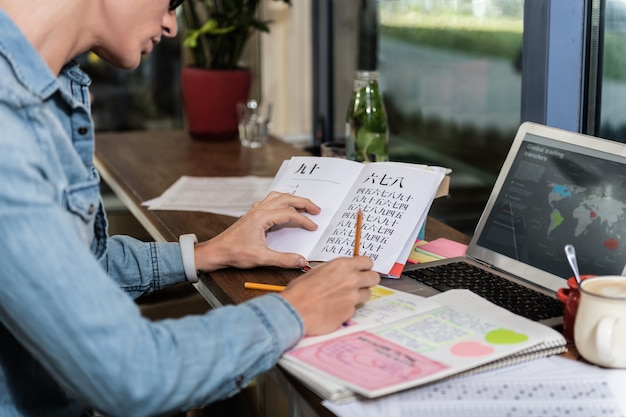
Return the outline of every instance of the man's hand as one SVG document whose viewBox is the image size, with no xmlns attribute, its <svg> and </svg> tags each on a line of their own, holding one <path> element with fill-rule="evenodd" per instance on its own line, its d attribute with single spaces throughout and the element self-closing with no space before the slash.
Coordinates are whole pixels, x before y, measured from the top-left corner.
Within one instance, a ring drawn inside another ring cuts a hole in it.
<svg viewBox="0 0 626 417">
<path fill-rule="evenodd" d="M 315 267 L 297 279 L 291 282 L 281 294 L 300 314 L 304 322 L 306 335 L 311 336 L 327 333 L 336 329 L 353 316 L 356 306 L 369 300 L 371 295 L 370 288 L 378 284 L 380 280 L 380 274 L 371 270 L 374 262 L 368 257 L 346 257 L 337 259 Z"/>
<path fill-rule="evenodd" d="M 197 269 L 209 272 L 225 267 L 248 268 L 259 266 L 275 266 L 285 268 L 300 268 L 305 266 L 307 261 L 303 256 L 293 253 L 284 253 L 271 250 L 267 247 L 265 234 L 272 226 L 289 223 L 296 227 L 301 227 L 307 230 L 316 230 L 318 225 L 302 213 L 319 214 L 320 208 L 308 199 L 287 194 L 272 192 L 263 200 L 256 203 L 249 211 L 230 227 L 222 233 L 214 238 L 196 245 L 194 256 Z"/>
</svg>

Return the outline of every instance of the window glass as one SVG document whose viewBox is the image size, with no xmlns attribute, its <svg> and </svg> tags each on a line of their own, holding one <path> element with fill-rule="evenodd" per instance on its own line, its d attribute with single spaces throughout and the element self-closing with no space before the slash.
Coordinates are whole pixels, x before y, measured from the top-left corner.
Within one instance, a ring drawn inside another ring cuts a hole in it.
<svg viewBox="0 0 626 417">
<path fill-rule="evenodd" d="M 180 98 L 180 39 L 164 38 L 160 45 L 148 56 L 144 57 L 139 67 L 132 71 L 117 69 L 91 53 L 84 54 L 78 58 L 82 68 L 92 79 L 90 90 L 92 97 L 92 112 L 96 131 L 113 131 L 182 128 L 182 106 Z"/>
<path fill-rule="evenodd" d="M 466 233 L 472 234 L 520 122 L 521 82 L 521 58 L 524 0 L 395 0 L 380 2 L 379 71 L 391 133 L 390 156 L 392 160 L 442 165 L 452 169 L 451 198 L 435 202 L 430 214 Z"/>
<path fill-rule="evenodd" d="M 626 0 L 606 0 L 605 7 L 603 59 L 602 64 L 602 77 L 600 117 L 599 137 L 626 142 L 626 20 Z"/>
</svg>

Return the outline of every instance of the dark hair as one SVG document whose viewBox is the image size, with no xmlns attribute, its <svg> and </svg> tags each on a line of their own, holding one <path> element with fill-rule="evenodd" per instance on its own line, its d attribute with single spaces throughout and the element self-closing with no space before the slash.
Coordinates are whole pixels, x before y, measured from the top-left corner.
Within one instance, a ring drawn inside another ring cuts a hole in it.
<svg viewBox="0 0 626 417">
<path fill-rule="evenodd" d="M 186 0 L 170 0 L 169 3 L 169 9 L 170 11 L 174 10 Z"/>
</svg>

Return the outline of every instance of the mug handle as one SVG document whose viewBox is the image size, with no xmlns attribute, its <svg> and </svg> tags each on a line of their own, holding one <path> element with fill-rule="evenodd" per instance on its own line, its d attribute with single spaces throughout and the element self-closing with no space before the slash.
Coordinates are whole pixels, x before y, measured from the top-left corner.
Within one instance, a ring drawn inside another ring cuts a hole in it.
<svg viewBox="0 0 626 417">
<path fill-rule="evenodd" d="M 568 288 L 561 288 L 557 290 L 556 296 L 559 301 L 564 304 L 566 303 L 569 295 L 570 289 Z"/>
<path fill-rule="evenodd" d="M 612 354 L 612 336 L 614 327 L 618 320 L 618 318 L 614 316 L 605 316 L 598 322 L 595 341 L 596 343 L 596 350 L 600 359 L 609 363 L 613 363 L 615 359 Z"/>
</svg>

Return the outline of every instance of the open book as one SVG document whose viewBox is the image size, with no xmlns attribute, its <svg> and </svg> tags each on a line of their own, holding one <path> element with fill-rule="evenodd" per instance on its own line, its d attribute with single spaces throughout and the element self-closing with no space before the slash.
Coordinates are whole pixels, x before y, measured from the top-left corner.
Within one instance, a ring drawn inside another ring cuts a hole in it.
<svg viewBox="0 0 626 417">
<path fill-rule="evenodd" d="M 284 354 L 279 363 L 285 369 L 300 379 L 324 399 L 338 401 L 359 396 L 373 398 L 436 381 L 450 376 L 491 369 L 564 352 L 566 348 L 566 339 L 554 329 L 514 314 L 493 304 L 468 290 L 452 290 L 427 298 L 392 290 L 383 286 L 372 288 L 372 298 L 358 309 L 353 318 L 337 331 L 323 336 L 305 338 L 296 346 Z"/>
<path fill-rule="evenodd" d="M 446 173 L 445 168 L 394 162 L 370 163 L 366 164 L 338 158 L 318 157 L 294 157 L 284 163 L 272 183 L 271 190 L 283 192 L 309 198 L 321 208 L 321 213 L 310 217 L 320 226 L 313 232 L 289 225 L 273 228 L 267 235 L 267 243 L 270 248 L 280 251 L 296 252 L 304 256 L 310 261 L 328 261 L 341 256 L 352 256 L 354 247 L 356 219 L 358 210 L 364 211 L 359 254 L 373 258 L 375 271 L 390 277 L 398 277 L 407 260 L 413 245 L 426 219 L 429 209 L 441 186 Z"/>
</svg>

